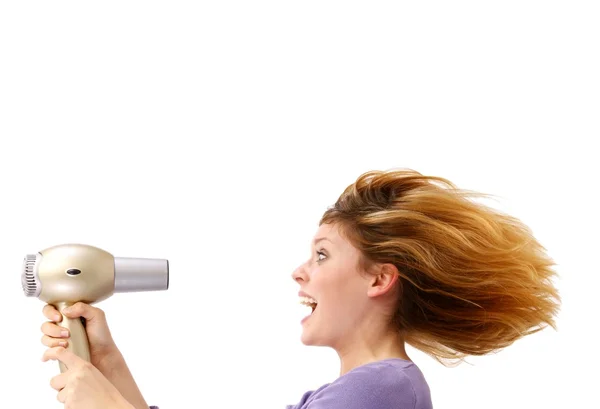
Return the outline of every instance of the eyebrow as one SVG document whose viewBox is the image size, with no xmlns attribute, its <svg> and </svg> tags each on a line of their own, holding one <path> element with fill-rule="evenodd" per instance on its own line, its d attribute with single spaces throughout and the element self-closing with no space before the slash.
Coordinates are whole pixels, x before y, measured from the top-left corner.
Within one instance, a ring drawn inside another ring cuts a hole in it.
<svg viewBox="0 0 600 409">
<path fill-rule="evenodd" d="M 331 242 L 332 241 L 325 237 L 319 237 L 321 238 L 317 238 L 314 240 L 314 244 L 316 244 L 320 242 L 321 241 L 325 241 L 323 240 Z"/>
</svg>

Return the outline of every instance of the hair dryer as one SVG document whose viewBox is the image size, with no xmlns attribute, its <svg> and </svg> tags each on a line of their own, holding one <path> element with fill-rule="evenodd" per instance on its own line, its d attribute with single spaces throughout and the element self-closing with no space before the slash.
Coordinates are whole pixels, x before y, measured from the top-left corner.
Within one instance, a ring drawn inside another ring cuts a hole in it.
<svg viewBox="0 0 600 409">
<path fill-rule="evenodd" d="M 169 262 L 165 259 L 115 257 L 102 249 L 82 244 L 64 244 L 48 248 L 35 254 L 29 254 L 24 257 L 21 278 L 23 291 L 27 297 L 35 297 L 55 307 L 62 313 L 62 309 L 78 302 L 92 304 L 107 299 L 115 293 L 168 290 L 169 284 Z M 90 356 L 88 339 L 82 320 L 66 318 L 63 314 L 63 319 L 58 325 L 69 329 L 71 335 L 67 348 L 76 355 L 89 362 Z M 61 373 L 67 371 L 65 365 L 59 361 Z"/>
</svg>

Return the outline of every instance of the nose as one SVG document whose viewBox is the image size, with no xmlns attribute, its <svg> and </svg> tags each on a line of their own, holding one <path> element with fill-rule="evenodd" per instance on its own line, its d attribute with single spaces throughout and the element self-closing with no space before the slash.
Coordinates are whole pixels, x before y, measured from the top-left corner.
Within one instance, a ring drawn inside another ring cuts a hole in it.
<svg viewBox="0 0 600 409">
<path fill-rule="evenodd" d="M 306 271 L 306 263 L 303 263 L 294 270 L 292 274 L 292 277 L 295 281 L 299 283 L 308 281 L 308 275 Z"/>
</svg>

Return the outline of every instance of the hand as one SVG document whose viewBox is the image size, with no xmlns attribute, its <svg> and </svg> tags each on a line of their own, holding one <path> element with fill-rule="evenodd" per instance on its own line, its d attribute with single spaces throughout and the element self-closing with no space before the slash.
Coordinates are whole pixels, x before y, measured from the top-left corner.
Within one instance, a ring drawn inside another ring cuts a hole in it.
<svg viewBox="0 0 600 409">
<path fill-rule="evenodd" d="M 137 408 L 149 408 L 128 367 L 123 356 L 116 346 L 109 329 L 104 312 L 100 309 L 84 303 L 77 303 L 62 313 L 69 318 L 75 318 L 82 317 L 86 319 L 86 328 L 90 349 L 91 364 L 110 382 L 114 385 L 125 399 Z M 52 321 L 42 324 L 42 343 L 46 346 L 52 348 L 59 346 L 67 347 L 70 334 L 62 336 L 60 331 L 67 330 L 55 323 L 62 321 L 62 317 L 53 305 L 46 305 L 43 309 L 44 316 Z"/>
<path fill-rule="evenodd" d="M 104 361 L 111 357 L 120 354 L 116 346 L 109 329 L 104 312 L 100 309 L 84 303 L 77 303 L 61 312 L 68 318 L 77 318 L 82 317 L 86 319 L 86 332 L 88 337 L 90 349 L 91 363 L 102 371 Z M 51 321 L 43 323 L 41 328 L 43 335 L 42 340 L 42 344 L 50 348 L 60 346 L 67 347 L 70 334 L 67 329 L 56 324 L 62 321 L 62 316 L 54 306 L 48 304 L 43 307 L 43 315 Z M 61 335 L 61 331 L 66 331 L 68 335 Z"/>
<path fill-rule="evenodd" d="M 64 363 L 68 367 L 67 371 L 52 378 L 50 385 L 58 392 L 57 398 L 59 402 L 63 403 L 65 409 L 134 409 L 110 382 L 90 363 L 61 347 L 47 349 L 42 358 L 43 361 L 58 360 Z"/>
</svg>

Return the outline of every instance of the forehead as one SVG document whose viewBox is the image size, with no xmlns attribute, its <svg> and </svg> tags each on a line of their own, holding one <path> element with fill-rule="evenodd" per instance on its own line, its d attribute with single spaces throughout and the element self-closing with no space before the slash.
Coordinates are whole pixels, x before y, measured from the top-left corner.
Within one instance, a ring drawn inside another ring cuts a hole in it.
<svg viewBox="0 0 600 409">
<path fill-rule="evenodd" d="M 325 241 L 330 243 L 336 246 L 341 247 L 348 248 L 353 247 L 341 234 L 338 226 L 330 224 L 322 224 L 317 230 L 315 234 L 313 239 L 313 243 L 317 242 L 317 241 L 322 239 L 326 239 Z"/>
<path fill-rule="evenodd" d="M 336 225 L 322 224 L 317 230 L 312 242 L 313 246 L 319 239 L 318 245 L 323 246 L 326 251 L 329 250 L 331 255 L 333 254 L 342 256 L 342 258 L 337 258 L 338 262 L 344 263 L 348 266 L 357 266 L 361 258 L 361 252 L 349 241 L 345 237 L 340 231 L 339 227 Z"/>
</svg>

